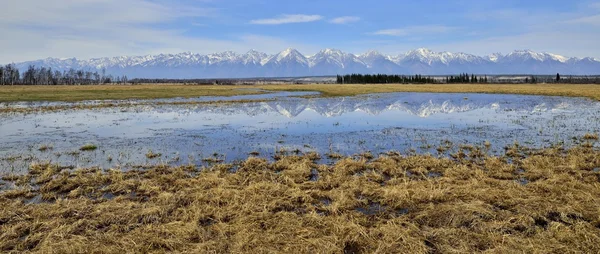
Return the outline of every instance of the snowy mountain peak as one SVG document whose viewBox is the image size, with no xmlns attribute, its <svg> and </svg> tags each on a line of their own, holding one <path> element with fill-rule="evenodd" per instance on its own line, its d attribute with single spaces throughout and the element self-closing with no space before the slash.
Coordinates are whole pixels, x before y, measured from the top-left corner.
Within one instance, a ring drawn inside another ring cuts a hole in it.
<svg viewBox="0 0 600 254">
<path fill-rule="evenodd" d="M 496 62 L 502 58 L 504 56 L 500 53 L 494 53 L 492 54 L 491 54 L 487 56 L 486 55 L 486 59 L 487 59 L 492 62 Z"/>
<path fill-rule="evenodd" d="M 330 48 L 324 49 L 309 57 L 307 57 L 291 47 L 281 52 L 271 55 L 254 50 L 241 54 L 231 51 L 202 55 L 189 52 L 140 56 L 124 56 L 88 59 L 88 60 L 50 58 L 14 64 L 21 71 L 25 71 L 31 65 L 62 71 L 73 69 L 98 70 L 106 69 L 106 73 L 117 75 L 126 75 L 132 78 L 219 78 L 291 76 L 329 75 L 355 73 L 416 74 L 428 75 L 461 73 L 502 74 L 550 74 L 563 73 L 567 74 L 595 75 L 600 74 L 600 60 L 592 57 L 580 58 L 572 58 L 550 53 L 539 53 L 529 50 L 516 50 L 506 55 L 497 53 L 482 57 L 465 53 L 435 52 L 426 48 L 420 48 L 395 56 L 388 56 L 374 50 L 357 55 Z"/>
<path fill-rule="evenodd" d="M 570 58 L 559 55 L 550 53 L 546 53 L 550 58 L 556 61 L 563 62 L 561 63 L 566 63 L 569 59 Z"/>
<path fill-rule="evenodd" d="M 503 57 L 506 59 L 512 60 L 529 61 L 533 60 L 542 62 L 549 61 L 555 61 L 563 63 L 567 63 L 570 59 L 570 58 L 555 54 L 543 52 L 544 53 L 538 53 L 531 50 L 516 50 Z"/>
<path fill-rule="evenodd" d="M 326 48 L 326 49 L 319 51 L 318 55 L 319 54 L 326 55 L 335 55 L 340 56 L 345 54 L 341 51 L 341 50 L 329 48 Z"/>
<path fill-rule="evenodd" d="M 287 57 L 289 55 L 301 55 L 300 52 L 299 52 L 295 49 L 291 48 L 287 48 L 287 49 L 279 53 L 279 55 L 283 57 Z"/>
<path fill-rule="evenodd" d="M 418 49 L 409 51 L 405 54 L 404 59 L 414 60 L 419 61 L 430 63 L 435 60 L 436 60 L 436 56 L 438 59 L 440 55 L 428 49 L 424 48 L 420 48 Z"/>
<path fill-rule="evenodd" d="M 518 54 L 535 54 L 537 53 L 529 49 L 518 49 L 520 50 L 515 50 L 511 53 Z"/>
<path fill-rule="evenodd" d="M 412 52 L 416 54 L 426 55 L 430 55 L 434 53 L 433 51 L 427 48 L 418 48 L 418 49 L 411 51 L 408 52 Z"/>
<path fill-rule="evenodd" d="M 447 65 L 453 62 L 465 63 L 466 62 L 481 62 L 483 58 L 469 54 L 460 52 L 459 53 L 443 52 L 435 52 L 431 50 L 424 48 L 420 48 L 415 50 L 409 51 L 403 56 L 399 56 L 398 58 L 406 61 L 418 62 L 429 65 L 436 64 L 443 64 Z"/>
<path fill-rule="evenodd" d="M 254 50 L 251 50 L 249 51 L 244 55 L 251 56 L 264 57 L 268 55 L 265 53 Z"/>
<path fill-rule="evenodd" d="M 505 58 L 526 60 L 533 59 L 543 61 L 543 54 L 537 53 L 527 49 L 525 50 L 516 50 L 508 54 Z"/>
<path fill-rule="evenodd" d="M 379 57 L 384 56 L 381 53 L 375 50 L 371 50 L 366 52 L 365 53 L 360 55 L 360 57 L 365 58 L 375 57 Z"/>
<path fill-rule="evenodd" d="M 309 56 L 310 65 L 311 67 L 318 66 L 327 65 L 332 65 L 336 68 L 342 68 L 342 69 L 355 64 L 360 64 L 364 65 L 364 63 L 353 54 L 349 54 L 337 49 L 332 49 L 328 48 L 318 52 L 318 53 L 310 57 Z"/>
<path fill-rule="evenodd" d="M 289 63 L 293 63 L 296 62 L 303 65 L 308 65 L 308 61 L 307 58 L 295 49 L 291 48 L 289 48 L 275 55 L 264 64 L 268 64 L 266 63 L 275 64 L 279 64 L 283 62 Z"/>
</svg>

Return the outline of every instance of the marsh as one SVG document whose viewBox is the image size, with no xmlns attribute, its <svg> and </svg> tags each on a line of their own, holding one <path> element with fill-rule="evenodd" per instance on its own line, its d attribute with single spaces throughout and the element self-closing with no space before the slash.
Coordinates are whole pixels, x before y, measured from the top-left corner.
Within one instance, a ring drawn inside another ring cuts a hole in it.
<svg viewBox="0 0 600 254">
<path fill-rule="evenodd" d="M 580 143 L 578 138 L 587 134 L 594 135 L 600 128 L 600 103 L 591 99 L 544 96 L 451 93 L 402 93 L 372 94 L 344 97 L 311 97 L 311 92 L 280 92 L 280 93 L 226 97 L 205 97 L 184 99 L 134 100 L 115 103 L 121 106 L 86 109 L 74 109 L 80 105 L 94 105 L 94 101 L 72 103 L 50 102 L 8 103 L 3 105 L 4 109 L 19 108 L 35 109 L 51 106 L 69 106 L 62 110 L 35 110 L 28 112 L 6 112 L 1 114 L 0 165 L 3 171 L 24 172 L 31 163 L 57 163 L 65 166 L 115 168 L 126 170 L 135 167 L 163 164 L 170 165 L 205 165 L 209 162 L 232 162 L 244 160 L 252 153 L 269 159 L 278 154 L 285 154 L 293 151 L 337 155 L 323 157 L 324 162 L 334 162 L 335 158 L 369 152 L 376 155 L 393 150 L 403 153 L 430 154 L 448 154 L 455 151 L 441 149 L 446 143 L 483 145 L 487 143 L 492 154 L 504 153 L 504 148 L 516 142 L 529 146 L 541 148 L 557 144 L 572 145 Z M 246 103 L 202 103 L 213 101 L 228 101 L 253 100 Z M 87 146 L 97 149 L 82 149 Z"/>
</svg>

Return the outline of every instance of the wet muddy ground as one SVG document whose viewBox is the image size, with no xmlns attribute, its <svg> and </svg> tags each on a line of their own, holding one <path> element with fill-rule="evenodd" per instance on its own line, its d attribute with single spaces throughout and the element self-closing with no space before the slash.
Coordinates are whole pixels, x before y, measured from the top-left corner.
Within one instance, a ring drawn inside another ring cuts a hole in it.
<svg viewBox="0 0 600 254">
<path fill-rule="evenodd" d="M 490 153 L 504 153 L 504 147 L 516 142 L 531 147 L 545 147 L 555 144 L 570 146 L 581 141 L 576 138 L 600 130 L 600 103 L 588 99 L 576 98 L 516 95 L 400 93 L 396 93 L 334 98 L 315 98 L 299 97 L 315 93 L 281 93 L 220 98 L 216 97 L 144 101 L 118 101 L 121 106 L 91 109 L 72 109 L 23 113 L 8 112 L 0 114 L 0 173 L 24 173 L 31 163 L 57 163 L 65 166 L 129 169 L 158 164 L 181 165 L 206 165 L 217 162 L 233 162 L 246 159 L 250 155 L 271 158 L 279 154 L 316 152 L 322 155 L 323 160 L 331 162 L 336 157 L 369 152 L 374 155 L 392 150 L 402 153 L 425 153 L 438 154 L 440 146 L 467 144 L 488 145 Z M 3 109 L 64 105 L 60 103 L 12 103 L 0 105 Z M 192 102 L 218 100 L 268 100 L 263 102 L 206 105 Z M 191 104 L 169 105 L 168 102 L 190 102 Z M 106 103 L 95 101 L 81 104 Z"/>
</svg>

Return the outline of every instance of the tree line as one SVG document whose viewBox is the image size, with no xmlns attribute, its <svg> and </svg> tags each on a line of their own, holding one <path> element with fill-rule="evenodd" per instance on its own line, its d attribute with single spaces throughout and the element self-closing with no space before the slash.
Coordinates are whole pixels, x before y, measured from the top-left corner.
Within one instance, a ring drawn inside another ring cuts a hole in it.
<svg viewBox="0 0 600 254">
<path fill-rule="evenodd" d="M 117 76 L 107 75 L 105 70 L 92 72 L 92 71 L 70 69 L 65 71 L 53 70 L 52 68 L 29 66 L 27 70 L 22 73 L 14 65 L 10 64 L 5 66 L 0 66 L 0 85 L 84 85 L 115 84 L 162 83 L 181 83 L 222 85 L 243 84 L 249 84 L 260 82 L 278 81 L 274 79 L 263 78 L 253 79 L 147 79 L 139 78 L 130 80 L 127 76 Z M 337 75 L 336 84 L 373 84 L 396 83 L 404 84 L 413 83 L 419 84 L 468 83 L 481 83 L 485 84 L 492 83 L 555 83 L 578 84 L 600 84 L 600 76 L 563 76 L 559 74 L 553 75 L 518 75 L 512 76 L 508 75 L 478 76 L 474 74 L 463 73 L 458 75 L 446 76 L 400 75 L 372 74 L 359 74 Z"/>
<path fill-rule="evenodd" d="M 479 76 L 474 74 L 463 73 L 455 76 L 424 76 L 420 75 L 408 76 L 404 75 L 368 74 L 359 74 L 337 75 L 336 83 L 341 84 L 384 84 L 388 83 L 405 84 L 425 84 L 423 83 L 432 84 L 477 83 L 481 84 L 506 83 L 522 84 L 527 83 L 533 84 L 540 83 L 584 84 L 600 84 L 600 76 L 573 76 L 563 77 L 558 73 L 555 78 L 551 75 L 497 75 L 489 77 L 487 75 L 483 76 Z"/>
<path fill-rule="evenodd" d="M 347 75 L 337 75 L 337 83 L 340 84 L 350 83 L 351 84 L 370 84 L 393 83 L 440 83 L 434 79 L 435 78 L 419 75 L 410 76 L 400 75 L 394 75 L 376 74 L 372 75 L 368 74 L 349 74 Z"/>
<path fill-rule="evenodd" d="M 127 76 L 119 76 L 115 77 L 111 75 L 106 74 L 105 70 L 102 70 L 101 73 L 82 70 L 69 69 L 68 71 L 60 71 L 45 67 L 37 68 L 34 66 L 29 66 L 27 70 L 21 74 L 19 70 L 13 65 L 10 64 L 5 66 L 0 66 L 0 85 L 94 85 L 116 83 L 121 84 L 129 82 Z"/>
<path fill-rule="evenodd" d="M 348 83 L 369 84 L 401 83 L 403 84 L 414 83 L 420 84 L 451 83 L 488 83 L 488 77 L 478 77 L 473 74 L 464 73 L 457 76 L 438 77 L 437 79 L 430 76 L 423 76 L 418 74 L 413 76 L 399 75 L 373 74 L 375 75 L 367 74 L 359 74 L 337 75 L 337 83 L 340 84 Z"/>
<path fill-rule="evenodd" d="M 466 73 L 463 73 L 459 75 L 455 77 L 456 76 L 447 76 L 445 79 L 445 83 L 488 83 L 488 78 L 487 76 L 481 77 L 477 77 L 476 75 L 472 74 L 470 75 Z"/>
</svg>

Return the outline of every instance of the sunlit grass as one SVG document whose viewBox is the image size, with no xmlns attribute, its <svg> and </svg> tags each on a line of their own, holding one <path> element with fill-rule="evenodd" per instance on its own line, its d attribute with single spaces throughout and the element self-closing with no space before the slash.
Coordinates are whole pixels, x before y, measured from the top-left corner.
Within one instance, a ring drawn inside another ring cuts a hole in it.
<svg viewBox="0 0 600 254">
<path fill-rule="evenodd" d="M 143 170 L 120 171 L 114 170 L 64 168 L 47 163 L 33 163 L 25 175 L 7 175 L 1 179 L 15 185 L 0 192 L 0 248 L 1 252 L 78 253 L 98 251 L 116 253 L 182 252 L 201 253 L 272 253 L 284 250 L 291 253 L 524 253 L 550 252 L 598 253 L 600 249 L 599 210 L 600 151 L 587 144 L 566 150 L 558 146 L 540 150 L 529 149 L 515 142 L 502 156 L 487 155 L 484 145 L 458 145 L 451 158 L 428 155 L 404 155 L 392 152 L 377 156 L 367 153 L 352 157 L 342 157 L 333 165 L 318 163 L 320 156 L 314 153 L 296 156 L 282 156 L 272 162 L 252 156 L 236 166 L 214 160 L 214 165 L 204 168 L 191 165 L 178 167 L 158 166 Z"/>
<path fill-rule="evenodd" d="M 164 84 L 154 84 L 150 85 L 104 85 L 82 86 L 6 86 L 0 87 L 0 102 L 27 101 L 65 101 L 69 102 L 89 100 L 149 99 L 183 97 L 187 98 L 205 96 L 230 96 L 262 93 L 255 88 L 276 91 L 316 91 L 321 92 L 323 96 L 349 96 L 374 93 L 405 92 L 458 93 L 486 93 L 542 95 L 584 97 L 600 100 L 600 85 L 588 84 L 418 84 L 342 84 L 317 84 L 295 85 L 284 84 L 280 85 L 248 85 L 240 86 L 196 85 Z"/>
<path fill-rule="evenodd" d="M 0 102 L 27 101 L 63 101 L 70 102 L 88 100 L 111 100 L 134 99 L 148 99 L 167 98 L 182 97 L 187 98 L 205 96 L 227 96 L 253 94 L 261 93 L 255 90 L 240 88 L 248 88 L 248 86 L 226 86 L 204 85 L 157 84 L 159 85 L 105 85 L 71 86 L 64 85 L 56 86 L 4 86 L 0 87 Z"/>
<path fill-rule="evenodd" d="M 542 95 L 558 96 L 585 97 L 600 101 L 600 85 L 588 84 L 363 84 L 334 84 L 330 85 L 320 84 L 308 84 L 306 85 L 262 85 L 257 87 L 263 89 L 275 91 L 316 91 L 320 92 L 325 96 L 335 97 L 336 96 L 352 96 L 364 94 L 379 93 L 402 92 L 452 93 L 476 93 L 509 94 Z"/>
</svg>

